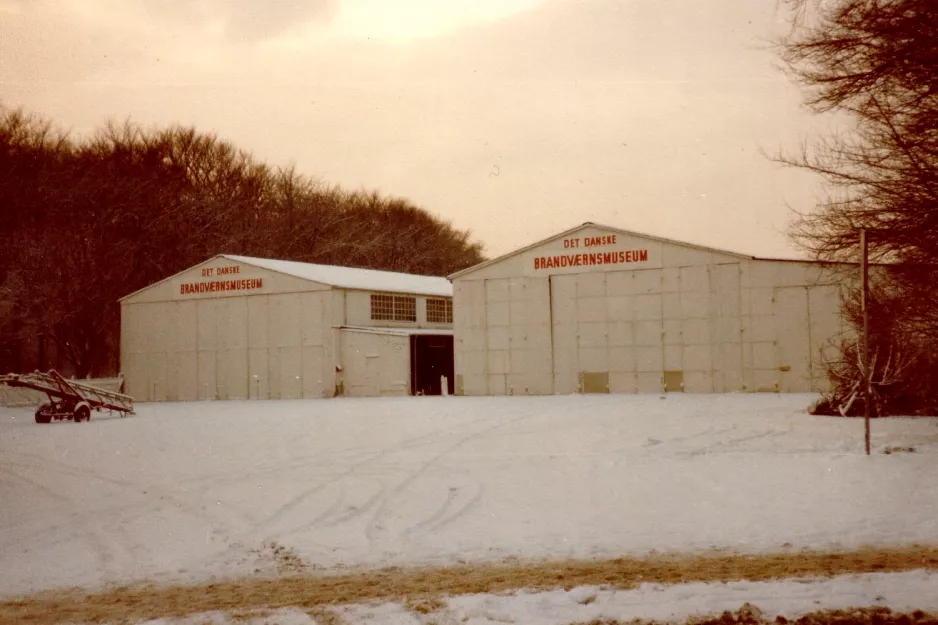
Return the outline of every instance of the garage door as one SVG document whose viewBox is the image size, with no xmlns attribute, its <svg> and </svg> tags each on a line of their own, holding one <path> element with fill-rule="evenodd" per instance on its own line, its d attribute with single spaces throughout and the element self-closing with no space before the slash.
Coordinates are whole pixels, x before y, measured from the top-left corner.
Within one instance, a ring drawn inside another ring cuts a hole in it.
<svg viewBox="0 0 938 625">
<path fill-rule="evenodd" d="M 777 377 L 780 392 L 793 392 L 811 390 L 811 353 L 808 306 L 808 289 L 802 286 L 794 287 L 776 288 L 775 293 L 776 312 L 774 319 L 777 325 L 776 360 L 778 370 Z"/>
<path fill-rule="evenodd" d="M 661 292 L 661 269 L 551 276 L 551 304 L 555 353 L 555 388 L 558 393 L 591 392 L 612 392 L 616 393 L 653 392 L 660 390 L 663 367 L 663 302 Z"/>
<path fill-rule="evenodd" d="M 485 288 L 487 319 L 486 331 L 488 392 L 493 395 L 514 394 L 551 394 L 552 353 L 550 323 L 549 286 L 546 280 L 535 278 L 486 279 Z"/>
</svg>

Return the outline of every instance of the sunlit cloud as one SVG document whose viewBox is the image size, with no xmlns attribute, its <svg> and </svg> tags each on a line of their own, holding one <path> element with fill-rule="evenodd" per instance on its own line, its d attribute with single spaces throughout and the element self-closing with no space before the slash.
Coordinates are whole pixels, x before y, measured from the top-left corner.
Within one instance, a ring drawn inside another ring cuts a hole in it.
<svg viewBox="0 0 938 625">
<path fill-rule="evenodd" d="M 804 135 L 807 127 L 796 94 L 771 64 L 772 54 L 751 43 L 779 26 L 776 0 L 729 0 L 725 3 L 663 3 L 658 0 L 307 0 L 231 0 L 0 0 L 0 103 L 26 106 L 77 132 L 88 133 L 108 119 L 129 118 L 146 126 L 179 123 L 216 133 L 273 164 L 294 163 L 306 174 L 348 188 L 373 188 L 406 198 L 476 232 L 494 254 L 590 219 L 721 247 L 745 250 L 752 235 L 783 256 L 786 202 L 802 207 L 813 190 L 803 177 L 779 169 L 760 156 Z"/>
</svg>

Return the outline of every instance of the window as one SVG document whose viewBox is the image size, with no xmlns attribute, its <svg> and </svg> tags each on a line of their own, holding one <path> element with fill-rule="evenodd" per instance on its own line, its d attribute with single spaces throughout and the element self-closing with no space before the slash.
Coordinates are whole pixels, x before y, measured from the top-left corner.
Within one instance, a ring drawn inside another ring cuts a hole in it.
<svg viewBox="0 0 938 625">
<path fill-rule="evenodd" d="M 451 299 L 447 299 L 427 298 L 427 309 L 426 314 L 428 323 L 453 323 L 453 311 Z"/>
<path fill-rule="evenodd" d="M 394 296 L 394 321 L 405 321 L 416 322 L 416 298 L 410 297 Z"/>
<path fill-rule="evenodd" d="M 371 297 L 371 320 L 403 321 L 416 322 L 416 298 L 412 297 L 372 294 Z"/>
<path fill-rule="evenodd" d="M 389 295 L 381 295 L 371 294 L 371 320 L 394 320 L 394 315 L 393 296 Z"/>
</svg>

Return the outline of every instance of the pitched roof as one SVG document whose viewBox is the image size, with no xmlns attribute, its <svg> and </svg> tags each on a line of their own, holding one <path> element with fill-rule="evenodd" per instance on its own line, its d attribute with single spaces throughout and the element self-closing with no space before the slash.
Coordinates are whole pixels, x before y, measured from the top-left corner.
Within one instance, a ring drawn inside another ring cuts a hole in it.
<svg viewBox="0 0 938 625">
<path fill-rule="evenodd" d="M 677 245 L 703 251 L 736 257 L 741 259 L 758 260 L 754 256 L 713 248 L 630 231 L 593 222 L 586 222 L 558 234 L 549 237 L 503 255 L 483 262 L 452 274 L 447 277 L 451 280 L 527 251 L 560 238 L 564 238 L 576 232 L 589 227 L 597 228 L 629 236 L 639 237 L 668 244 Z"/>
<path fill-rule="evenodd" d="M 453 287 L 446 277 L 426 276 L 394 272 L 270 259 L 225 254 L 221 254 L 193 266 L 197 267 L 221 258 L 338 288 L 447 297 L 452 297 Z M 125 300 L 154 286 L 192 269 L 191 267 L 123 297 L 119 301 Z"/>
<path fill-rule="evenodd" d="M 396 292 L 427 295 L 452 296 L 452 285 L 447 278 L 385 271 L 308 263 L 223 254 L 222 257 L 261 268 L 336 287 L 351 289 Z"/>
</svg>

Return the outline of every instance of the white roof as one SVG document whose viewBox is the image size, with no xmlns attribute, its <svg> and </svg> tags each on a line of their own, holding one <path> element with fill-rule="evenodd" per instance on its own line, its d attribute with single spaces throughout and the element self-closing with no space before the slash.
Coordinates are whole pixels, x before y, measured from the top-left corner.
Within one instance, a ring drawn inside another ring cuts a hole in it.
<svg viewBox="0 0 938 625">
<path fill-rule="evenodd" d="M 238 262 L 340 288 L 452 297 L 453 287 L 447 278 L 356 268 L 259 258 L 224 254 L 223 257 Z"/>
</svg>

